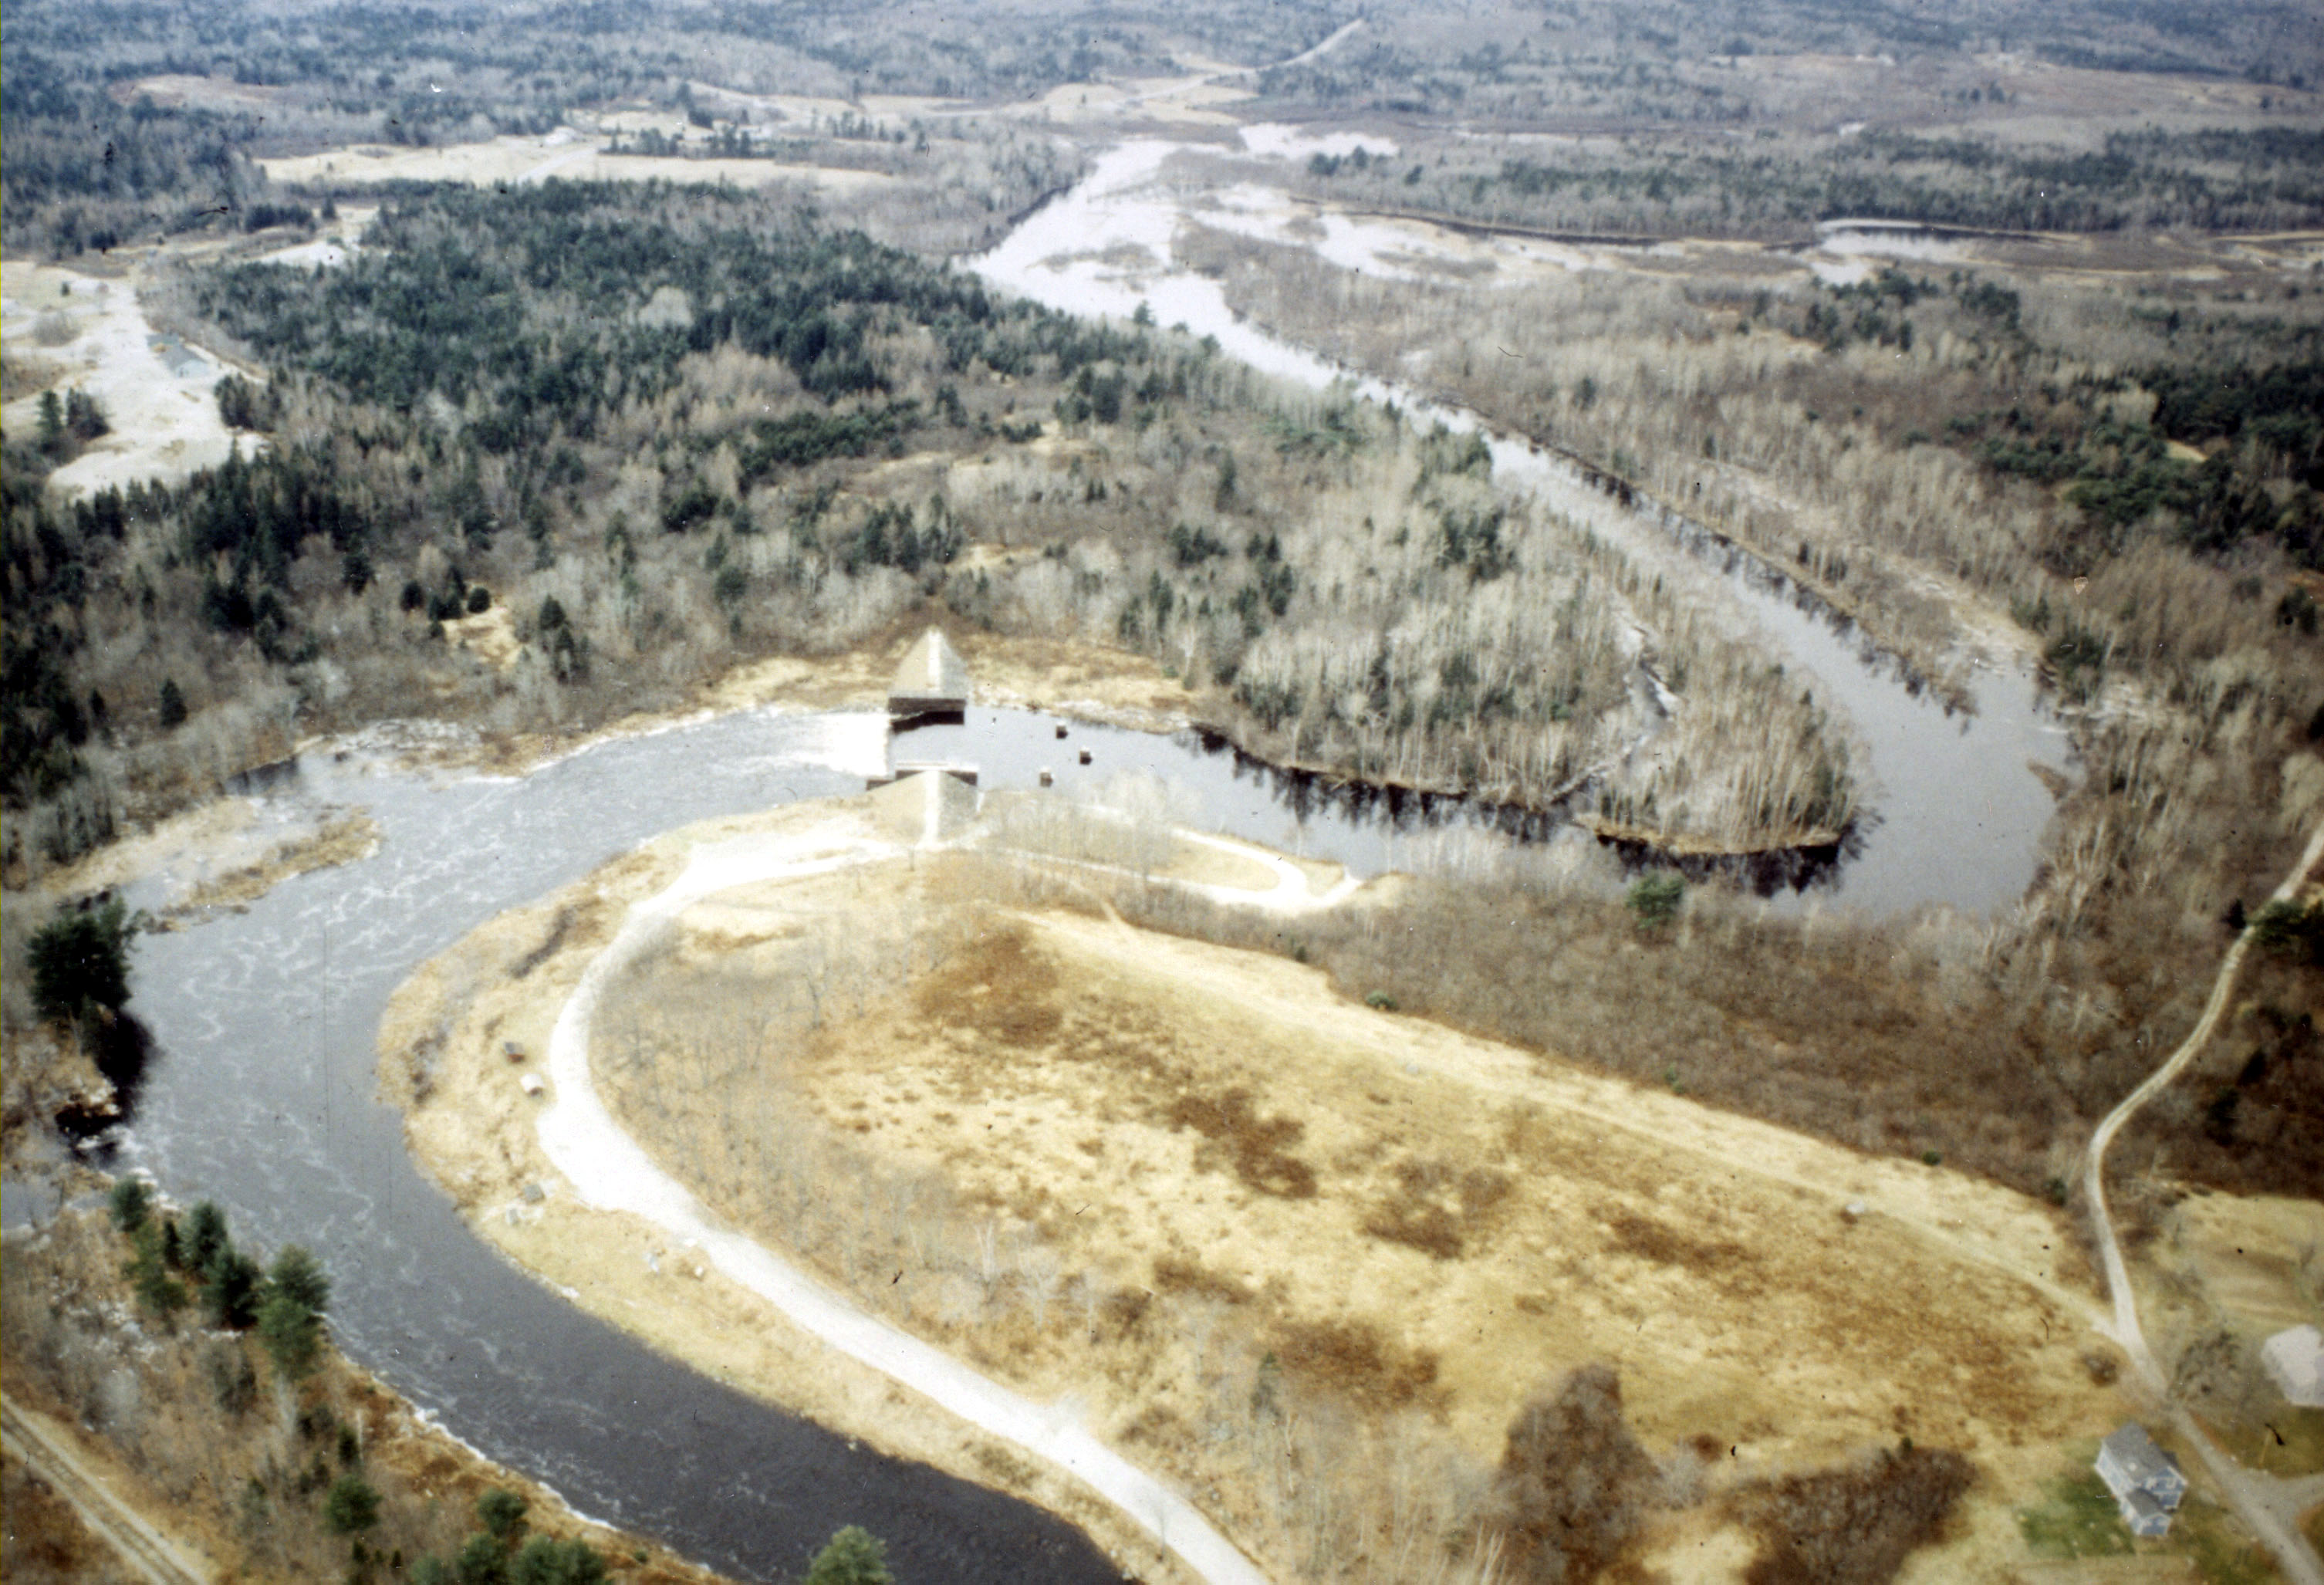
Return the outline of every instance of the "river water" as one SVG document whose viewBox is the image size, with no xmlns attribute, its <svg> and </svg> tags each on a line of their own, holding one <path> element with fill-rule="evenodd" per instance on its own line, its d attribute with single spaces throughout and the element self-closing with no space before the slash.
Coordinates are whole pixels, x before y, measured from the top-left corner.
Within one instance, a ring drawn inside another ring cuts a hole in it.
<svg viewBox="0 0 2324 1585">
<path fill-rule="evenodd" d="M 974 763 L 987 789 L 1034 789 L 1046 770 L 1060 791 L 1111 796 L 1131 777 L 1187 822 L 1376 872 L 1393 866 L 1448 867 L 1467 846 L 1492 850 L 1547 834 L 1549 825 L 1448 800 L 1339 798 L 1309 779 L 1278 775 L 1190 732 L 1167 737 L 1026 712 L 983 709 L 891 739 L 884 714 L 738 712 L 595 745 L 523 778 L 440 777 L 398 769 L 394 756 L 365 746 L 309 759 L 258 792 L 274 814 L 325 805 L 361 805 L 380 823 L 381 843 L 369 859 L 292 878 L 242 912 L 138 941 L 131 1010 L 154 1035 L 119 1156 L 181 1196 L 216 1198 L 259 1246 L 300 1241 L 320 1254 L 334 1276 L 333 1327 L 344 1349 L 485 1454 L 548 1481 L 583 1511 L 641 1530 L 742 1579 L 792 1577 L 838 1525 L 858 1521 L 887 1541 L 900 1577 L 915 1580 L 1111 1580 L 1114 1569 L 1073 1528 L 1017 1501 L 869 1451 L 721 1387 L 597 1322 L 480 1243 L 404 1153 L 399 1113 L 377 1100 L 375 1038 L 390 994 L 417 966 L 499 912 L 535 899 L 673 826 L 813 797 L 856 794 L 897 760 Z M 166 900 L 149 884 L 128 894 L 138 908 Z M 12 1214 L 37 1204 L 18 1186 Z"/>
<path fill-rule="evenodd" d="M 262 1245 L 300 1240 L 320 1253 L 334 1277 L 333 1328 L 345 1349 L 483 1452 L 546 1480 L 582 1510 L 639 1529 L 742 1579 L 794 1578 L 834 1528 L 854 1521 L 884 1538 L 904 1579 L 1111 1580 L 1117 1572 L 1074 1528 L 1011 1499 L 870 1451 L 727 1390 L 599 1323 L 481 1244 L 405 1155 L 398 1114 L 374 1098 L 374 1040 L 389 994 L 417 965 L 496 913 L 545 893 L 674 825 L 810 797 L 858 792 L 881 761 L 885 723 L 872 716 L 781 716 L 754 712 L 599 746 L 521 779 L 437 779 L 396 771 L 372 754 L 309 766 L 270 799 L 363 804 L 379 819 L 383 839 L 373 858 L 289 880 L 244 913 L 139 942 L 132 1009 L 157 1037 L 125 1150 L 171 1191 L 217 1198 Z"/>
<path fill-rule="evenodd" d="M 2014 906 L 2033 880 L 2053 800 L 2029 765 L 2068 761 L 2066 732 L 2040 709 L 2031 674 L 1987 668 L 1977 676 L 1975 714 L 1950 711 L 1934 696 L 1916 688 L 1849 624 L 1775 570 L 1670 515 L 1620 506 L 1589 484 L 1572 465 L 1520 438 L 1495 433 L 1474 414 L 1388 382 L 1356 374 L 1258 328 L 1229 309 L 1219 283 L 1176 264 L 1172 241 L 1189 218 L 1219 224 L 1210 187 L 1173 182 L 1165 167 L 1184 144 L 1139 139 L 1108 152 L 1084 181 L 1035 213 L 973 267 L 991 282 L 1067 312 L 1129 319 L 1143 302 L 1159 323 L 1216 337 L 1222 352 L 1264 373 L 1317 391 L 1339 385 L 1359 399 L 1394 403 L 1418 420 L 1488 433 L 1501 484 L 1620 545 L 1645 567 L 1682 578 L 1753 631 L 1763 650 L 1802 677 L 1854 727 L 1860 751 L 1855 769 L 1869 810 L 1844 862 L 1820 874 L 1816 894 L 1881 915 L 1934 902 L 1984 915 Z M 1334 256 L 1344 266 L 1392 273 L 1393 267 L 1359 250 Z M 1250 230 L 1252 207 L 1245 206 L 1237 227 Z"/>
<path fill-rule="evenodd" d="M 396 769 L 392 754 L 361 747 L 304 766 L 264 796 L 283 802 L 362 805 L 379 821 L 383 839 L 373 858 L 287 880 L 244 912 L 139 943 L 132 1010 L 155 1037 L 122 1154 L 181 1197 L 215 1197 L 258 1244 L 300 1241 L 319 1252 L 335 1276 L 334 1328 L 346 1350 L 481 1451 L 549 1482 L 582 1510 L 640 1530 L 742 1579 L 790 1577 L 840 1524 L 862 1523 L 887 1540 L 900 1577 L 912 1580 L 1107 1580 L 1115 1571 L 1077 1531 L 1033 1508 L 928 1470 L 879 1456 L 675 1365 L 592 1319 L 477 1241 L 404 1154 L 397 1113 L 376 1100 L 374 1039 L 389 993 L 419 964 L 498 912 L 538 898 L 660 832 L 696 820 L 857 790 L 888 761 L 887 723 L 880 716 L 744 712 L 598 745 L 521 779 L 438 778 Z M 1842 901 L 1880 912 L 1934 901 L 1979 911 L 2008 906 L 2024 889 L 2049 803 L 2024 762 L 2063 759 L 2062 735 L 2034 709 L 2030 681 L 2002 673 L 1981 678 L 1977 715 L 1948 714 L 1776 576 L 1746 559 L 1692 557 L 1667 526 L 1615 506 L 1555 459 L 1496 436 L 1496 475 L 1731 603 L 1854 723 L 1869 755 L 1875 818 L 1824 883 Z M 1135 773 L 1166 784 L 1182 818 L 1371 873 L 1395 867 L 1455 869 L 1466 852 L 1554 835 L 1549 821 L 1452 803 L 1332 795 L 1309 779 L 1277 777 L 1187 734 L 1168 738 L 982 709 L 964 722 L 897 739 L 897 758 L 972 760 L 988 787 L 1031 787 L 1045 769 L 1065 788 Z M 977 268 L 998 282 L 1073 311 L 1129 315 L 1141 299 L 1263 370 L 1321 388 L 1342 373 L 1234 319 L 1212 282 L 1165 266 L 1182 198 L 1153 183 L 1169 146 L 1135 143 L 1105 157 L 1091 181 L 1038 212 Z M 1148 248 L 1158 266 L 1130 278 L 1088 261 L 1051 266 L 1127 239 Z M 1475 419 L 1373 381 L 1359 391 L 1468 429 Z M 11 1218 L 34 1203 L 13 1186 Z"/>
</svg>

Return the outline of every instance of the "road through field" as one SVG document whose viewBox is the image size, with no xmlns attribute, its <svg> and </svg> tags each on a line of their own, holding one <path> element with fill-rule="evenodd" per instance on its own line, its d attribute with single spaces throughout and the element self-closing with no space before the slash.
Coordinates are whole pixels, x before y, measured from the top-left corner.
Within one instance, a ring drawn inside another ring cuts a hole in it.
<svg viewBox="0 0 2324 1585">
<path fill-rule="evenodd" d="M 659 895 L 632 908 L 614 939 L 591 962 L 553 1027 L 548 1061 L 556 1097 L 538 1125 L 542 1148 L 585 1203 L 600 1209 L 629 1212 L 698 1247 L 724 1275 L 770 1303 L 800 1327 L 978 1427 L 1065 1470 L 1118 1507 L 1211 1585 L 1265 1585 L 1265 1576 L 1189 1502 L 1100 1442 L 1066 1406 L 1038 1404 L 858 1307 L 751 1239 L 726 1229 L 619 1126 L 595 1092 L 589 1067 L 590 1030 L 603 989 L 688 905 L 717 892 L 770 880 L 807 877 L 894 856 L 902 850 L 835 832 L 811 832 L 798 837 L 743 839 L 700 848 L 678 879 Z"/>
<path fill-rule="evenodd" d="M 2246 929 L 2227 950 L 2200 1021 L 2169 1058 L 2108 1114 L 2092 1136 L 2084 1162 L 2084 1189 L 2113 1306 L 2112 1333 L 2146 1388 L 2170 1405 L 2175 1424 L 2198 1451 L 2242 1517 L 2271 1549 L 2292 1585 L 2324 1585 L 2324 1566 L 2293 1524 L 2287 1522 L 2264 1489 L 2273 1481 L 2244 1470 L 2216 1448 L 2185 1408 L 2171 1400 L 2168 1383 L 2141 1330 L 2135 1297 L 2105 1200 L 2104 1159 L 2113 1139 L 2138 1110 L 2178 1078 L 2208 1045 L 2226 1012 L 2253 936 Z M 2324 826 L 2319 826 L 2295 866 L 2271 896 L 2270 901 L 2292 901 L 2324 855 Z"/>
</svg>

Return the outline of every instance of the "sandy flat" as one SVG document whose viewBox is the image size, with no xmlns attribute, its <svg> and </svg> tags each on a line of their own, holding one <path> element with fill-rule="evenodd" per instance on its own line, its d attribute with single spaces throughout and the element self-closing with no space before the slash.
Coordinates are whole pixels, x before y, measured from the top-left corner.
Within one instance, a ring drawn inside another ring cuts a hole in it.
<svg viewBox="0 0 2324 1585">
<path fill-rule="evenodd" d="M 0 334 L 10 354 L 27 353 L 53 366 L 59 388 L 81 388 L 99 401 L 112 430 L 50 476 L 50 489 L 67 498 L 153 477 L 178 484 L 195 471 L 219 465 L 236 444 L 248 456 L 263 447 L 263 438 L 229 430 L 219 415 L 213 390 L 235 367 L 208 350 L 158 336 L 138 303 L 133 280 L 106 279 L 59 266 L 13 259 L 0 264 Z M 0 423 L 13 435 L 37 430 L 40 397 L 34 393 L 0 409 Z"/>
</svg>

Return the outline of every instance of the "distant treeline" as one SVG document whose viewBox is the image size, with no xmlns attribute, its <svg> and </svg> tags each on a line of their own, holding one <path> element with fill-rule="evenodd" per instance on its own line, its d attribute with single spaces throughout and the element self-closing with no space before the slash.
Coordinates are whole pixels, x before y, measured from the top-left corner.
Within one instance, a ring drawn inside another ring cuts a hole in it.
<svg viewBox="0 0 2324 1585">
<path fill-rule="evenodd" d="M 1877 218 L 1987 229 L 2103 232 L 2145 226 L 2258 230 L 2324 225 L 2324 132 L 2288 126 L 2246 130 L 2110 134 L 2097 152 L 2013 148 L 1971 135 L 1939 138 L 1874 132 L 1835 142 L 1724 148 L 1666 141 L 1612 151 L 1424 165 L 1362 155 L 1311 160 L 1307 177 L 1334 198 L 1554 228 L 1649 234 L 1766 235 L 1835 218 Z"/>
</svg>

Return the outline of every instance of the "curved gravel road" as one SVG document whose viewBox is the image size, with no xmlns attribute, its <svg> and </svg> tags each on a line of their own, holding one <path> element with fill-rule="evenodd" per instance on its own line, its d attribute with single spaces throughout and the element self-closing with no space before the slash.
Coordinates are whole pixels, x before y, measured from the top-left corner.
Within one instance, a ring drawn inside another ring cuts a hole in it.
<svg viewBox="0 0 2324 1585">
<path fill-rule="evenodd" d="M 2107 1115 L 2089 1140 L 2082 1180 L 2114 1310 L 2110 1335 L 2123 1348 L 2141 1382 L 2163 1403 L 2243 1518 L 2275 1556 L 2291 1585 L 2324 1585 L 2324 1564 L 2294 1525 L 2287 1522 L 2266 1493 L 2273 1479 L 2244 1470 L 2214 1445 L 2183 1406 L 2172 1400 L 2166 1378 L 2145 1340 L 2137 1313 L 2136 1300 L 2105 1198 L 2104 1158 L 2114 1138 L 2133 1116 L 2182 1074 L 2210 1040 L 2226 1012 L 2252 938 L 2247 929 L 2229 946 L 2200 1021 L 2168 1059 Z M 2271 895 L 2270 901 L 2293 901 L 2308 876 L 2324 858 L 2324 827 L 2318 828 L 2296 866 Z"/>
</svg>

